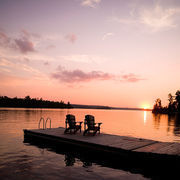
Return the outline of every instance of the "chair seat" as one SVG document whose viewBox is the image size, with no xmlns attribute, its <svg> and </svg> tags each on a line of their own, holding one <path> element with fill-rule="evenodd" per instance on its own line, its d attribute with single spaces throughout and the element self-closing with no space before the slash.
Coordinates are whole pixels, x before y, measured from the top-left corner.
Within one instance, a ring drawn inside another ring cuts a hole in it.
<svg viewBox="0 0 180 180">
<path fill-rule="evenodd" d="M 92 127 L 88 128 L 88 130 L 99 130 L 101 128 L 97 126 Z"/>
</svg>

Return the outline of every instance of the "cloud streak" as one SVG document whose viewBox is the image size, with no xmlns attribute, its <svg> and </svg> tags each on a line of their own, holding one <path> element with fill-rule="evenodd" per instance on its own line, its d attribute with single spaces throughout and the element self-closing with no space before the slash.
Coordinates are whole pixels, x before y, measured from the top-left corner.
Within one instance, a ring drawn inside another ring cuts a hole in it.
<svg viewBox="0 0 180 180">
<path fill-rule="evenodd" d="M 71 70 L 66 70 L 60 66 L 57 68 L 57 72 L 52 73 L 51 76 L 52 78 L 57 80 L 61 82 L 63 82 L 69 84 L 86 82 L 95 81 L 101 81 L 114 80 L 122 82 L 130 82 L 132 83 L 140 81 L 145 79 L 140 78 L 136 75 L 132 73 L 128 74 L 120 75 L 115 75 L 108 73 L 107 73 L 100 71 L 95 71 L 85 72 L 79 69 Z"/>
<path fill-rule="evenodd" d="M 21 61 L 14 59 L 9 60 L 9 59 L 4 58 L 0 58 L 0 68 L 4 68 L 8 70 L 8 71 L 12 73 L 10 74 L 14 74 L 14 72 L 16 72 L 15 74 L 19 74 L 21 76 L 28 75 L 39 78 L 43 77 L 45 80 L 46 76 L 46 75 L 39 70 L 35 68 L 30 66 L 31 65 L 26 64 L 22 61 Z"/>
<path fill-rule="evenodd" d="M 120 78 L 122 82 L 133 82 L 131 83 L 137 82 L 142 80 L 146 80 L 142 78 L 141 78 L 135 74 L 131 73 L 123 75 L 120 77 Z"/>
<path fill-rule="evenodd" d="M 109 59 L 105 57 L 91 54 L 71 54 L 73 55 L 60 56 L 58 57 L 64 59 L 65 61 L 69 61 L 81 63 L 89 63 L 98 64 L 108 62 Z"/>
<path fill-rule="evenodd" d="M 98 4 L 102 1 L 100 0 L 82 0 L 81 3 L 82 6 L 91 7 L 91 8 L 95 8 L 97 5 Z"/>
<path fill-rule="evenodd" d="M 103 41 L 106 40 L 107 37 L 110 37 L 114 35 L 114 33 L 110 33 L 112 32 L 104 34 L 104 36 L 102 38 Z"/>
<path fill-rule="evenodd" d="M 176 19 L 177 15 L 179 15 L 180 13 L 180 8 L 178 7 L 164 7 L 161 5 L 157 3 L 156 3 L 151 7 L 146 7 L 138 6 L 138 8 L 134 9 L 133 8 L 133 13 L 130 12 L 129 14 L 130 16 L 125 18 L 114 16 L 113 16 L 110 18 L 109 19 L 110 21 L 122 24 L 129 25 L 136 25 L 141 26 L 143 25 L 149 29 L 153 32 L 156 32 L 174 28 L 177 27 L 178 23 Z"/>
<path fill-rule="evenodd" d="M 155 31 L 157 31 L 168 28 L 173 28 L 177 26 L 177 24 L 175 22 L 175 15 L 180 14 L 180 8 L 164 8 L 159 5 L 157 5 L 153 8 L 147 9 L 143 9 L 140 13 L 140 22 L 145 25 L 151 28 Z"/>
</svg>

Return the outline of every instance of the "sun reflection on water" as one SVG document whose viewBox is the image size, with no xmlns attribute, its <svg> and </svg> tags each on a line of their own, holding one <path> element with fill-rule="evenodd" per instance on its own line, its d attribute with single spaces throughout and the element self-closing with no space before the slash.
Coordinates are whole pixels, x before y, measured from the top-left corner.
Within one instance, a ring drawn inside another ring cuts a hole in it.
<svg viewBox="0 0 180 180">
<path fill-rule="evenodd" d="M 144 111 L 144 125 L 146 123 L 147 117 L 147 113 L 148 112 Z"/>
</svg>

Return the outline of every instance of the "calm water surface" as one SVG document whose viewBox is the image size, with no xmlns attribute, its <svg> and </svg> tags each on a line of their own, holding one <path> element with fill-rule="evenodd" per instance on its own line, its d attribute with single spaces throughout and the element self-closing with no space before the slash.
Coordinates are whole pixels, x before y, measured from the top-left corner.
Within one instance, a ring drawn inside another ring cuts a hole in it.
<svg viewBox="0 0 180 180">
<path fill-rule="evenodd" d="M 24 143 L 23 129 L 32 129 L 37 128 L 40 117 L 48 118 L 49 116 L 52 120 L 52 127 L 64 126 L 65 117 L 67 113 L 73 113 L 76 117 L 77 121 L 83 121 L 86 114 L 91 114 L 95 116 L 97 122 L 102 122 L 102 132 L 112 134 L 145 138 L 161 141 L 174 142 L 180 142 L 180 120 L 176 117 L 169 117 L 165 115 L 158 116 L 154 116 L 151 112 L 141 111 L 108 110 L 98 110 L 76 109 L 64 110 L 50 109 L 22 109 L 0 108 L 0 178 L 4 179 L 78 179 L 87 180 L 91 179 L 95 180 L 108 179 L 114 180 L 117 179 L 149 179 L 142 174 L 138 173 L 132 173 L 132 171 L 127 171 L 120 169 L 114 169 L 108 166 L 104 166 L 100 163 L 96 163 L 84 161 L 80 158 L 73 156 L 67 153 L 58 153 L 45 147 L 40 147 L 26 143 Z"/>
</svg>

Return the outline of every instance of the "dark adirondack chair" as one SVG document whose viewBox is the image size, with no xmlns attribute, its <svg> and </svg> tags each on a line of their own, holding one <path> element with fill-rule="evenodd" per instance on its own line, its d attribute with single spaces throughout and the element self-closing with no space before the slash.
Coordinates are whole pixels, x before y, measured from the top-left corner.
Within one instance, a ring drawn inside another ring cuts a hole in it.
<svg viewBox="0 0 180 180">
<path fill-rule="evenodd" d="M 84 123 L 84 127 L 85 129 L 83 134 L 85 137 L 86 133 L 91 133 L 92 131 L 93 135 L 94 136 L 97 132 L 97 130 L 100 134 L 100 125 L 103 123 L 95 123 L 94 116 L 90 115 L 86 115 L 85 118 Z"/>
<path fill-rule="evenodd" d="M 67 114 L 66 117 L 66 123 L 65 121 L 66 125 L 66 128 L 64 132 L 65 133 L 72 133 L 73 131 L 74 135 L 79 129 L 81 133 L 81 126 L 82 122 L 76 122 L 75 117 L 75 116 L 71 114 Z"/>
</svg>

